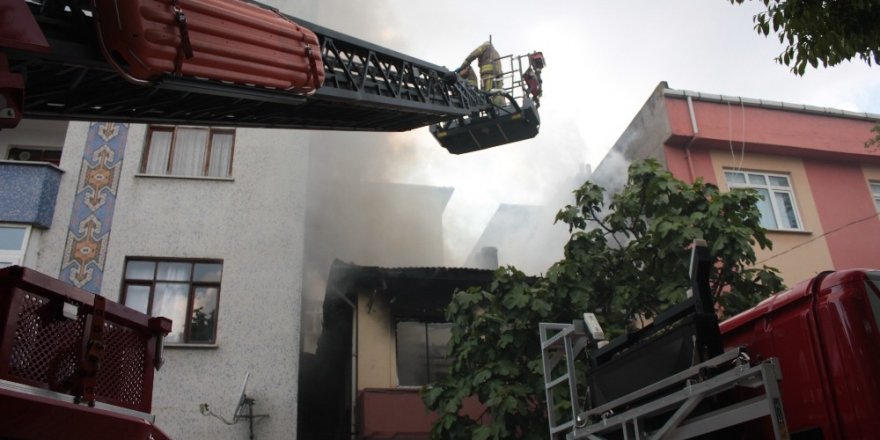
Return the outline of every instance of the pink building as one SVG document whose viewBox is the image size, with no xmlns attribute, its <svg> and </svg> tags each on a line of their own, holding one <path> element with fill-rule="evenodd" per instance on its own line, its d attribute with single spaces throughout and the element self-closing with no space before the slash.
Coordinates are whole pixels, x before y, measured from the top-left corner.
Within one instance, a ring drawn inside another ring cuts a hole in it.
<svg viewBox="0 0 880 440">
<path fill-rule="evenodd" d="M 774 245 L 772 250 L 757 250 L 759 264 L 777 267 L 789 286 L 822 270 L 880 266 L 880 151 L 865 149 L 865 141 L 872 137 L 871 127 L 880 119 L 880 115 L 670 89 L 665 82 L 659 85 L 595 172 L 593 180 L 604 183 L 611 181 L 624 163 L 643 158 L 656 158 L 679 179 L 689 182 L 701 177 L 725 190 L 737 187 L 752 187 L 765 197 L 761 204 L 762 220 Z"/>
</svg>

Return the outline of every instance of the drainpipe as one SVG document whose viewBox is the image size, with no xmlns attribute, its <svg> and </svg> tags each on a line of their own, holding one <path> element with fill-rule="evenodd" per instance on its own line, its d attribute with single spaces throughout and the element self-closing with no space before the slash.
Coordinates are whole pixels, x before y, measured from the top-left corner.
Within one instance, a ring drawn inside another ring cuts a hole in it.
<svg viewBox="0 0 880 440">
<path fill-rule="evenodd" d="M 687 96 L 688 109 L 692 127 L 692 132 L 693 134 L 685 146 L 685 153 L 690 175 L 690 182 L 693 183 L 696 178 L 692 157 L 690 153 L 690 148 L 697 138 L 699 131 L 695 115 L 692 98 L 691 96 Z"/>
<path fill-rule="evenodd" d="M 357 413 L 356 409 L 357 401 L 357 384 L 358 362 L 358 309 L 355 304 L 353 307 L 352 332 L 352 348 L 351 361 L 352 365 L 351 372 L 351 418 L 351 439 L 357 438 Z M 357 296 L 354 301 L 358 301 Z"/>
<path fill-rule="evenodd" d="M 352 309 L 352 325 L 351 378 L 350 405 L 351 410 L 350 419 L 350 435 L 353 440 L 357 435 L 356 401 L 357 397 L 357 380 L 358 334 L 357 330 L 358 318 L 358 309 L 357 305 L 358 299 L 357 293 L 353 302 L 346 297 L 339 288 L 334 288 L 333 293 L 345 302 Z"/>
</svg>

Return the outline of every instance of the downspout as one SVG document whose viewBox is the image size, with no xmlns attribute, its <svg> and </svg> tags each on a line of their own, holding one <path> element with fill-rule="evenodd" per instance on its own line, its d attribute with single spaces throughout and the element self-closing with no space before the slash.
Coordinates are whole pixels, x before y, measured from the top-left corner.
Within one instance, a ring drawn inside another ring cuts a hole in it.
<svg viewBox="0 0 880 440">
<path fill-rule="evenodd" d="M 351 361 L 352 365 L 351 372 L 351 413 L 350 417 L 351 429 L 351 439 L 357 438 L 357 418 L 356 414 L 357 394 L 358 353 L 358 307 L 353 304 L 352 335 L 352 346 Z M 357 296 L 354 301 L 358 301 Z"/>
<path fill-rule="evenodd" d="M 690 148 L 696 140 L 699 133 L 699 131 L 696 119 L 692 98 L 691 96 L 687 96 L 687 101 L 689 114 L 692 127 L 692 135 L 685 146 L 685 154 L 690 176 L 690 182 L 692 183 L 696 180 L 696 175 L 691 154 L 690 153 Z"/>
<path fill-rule="evenodd" d="M 332 291 L 352 309 L 352 320 L 351 365 L 350 415 L 350 435 L 352 439 L 356 438 L 357 434 L 356 402 L 357 396 L 357 376 L 358 340 L 358 334 L 357 330 L 358 326 L 358 309 L 357 305 L 358 299 L 358 295 L 356 294 L 353 302 L 350 300 L 337 288 Z"/>
</svg>

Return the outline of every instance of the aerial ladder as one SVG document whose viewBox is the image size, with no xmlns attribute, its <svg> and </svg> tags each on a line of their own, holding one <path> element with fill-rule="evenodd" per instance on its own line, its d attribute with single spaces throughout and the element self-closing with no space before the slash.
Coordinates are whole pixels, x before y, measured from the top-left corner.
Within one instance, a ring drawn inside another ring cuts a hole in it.
<svg viewBox="0 0 880 440">
<path fill-rule="evenodd" d="M 450 70 L 294 17 L 266 5 L 248 0 L 0 0 L 0 128 L 15 127 L 21 118 L 247 127 L 395 132 L 430 126 L 432 135 L 451 153 L 460 154 L 535 137 L 540 127 L 538 112 L 544 58 L 540 52 L 502 58 L 505 69 L 500 74 L 504 88 L 483 91 Z"/>
<path fill-rule="evenodd" d="M 540 323 L 539 327 L 550 438 L 572 440 L 662 440 L 700 438 L 752 438 L 739 430 L 745 423 L 758 420 L 766 423 L 768 438 L 783 440 L 790 439 L 779 385 L 782 375 L 778 360 L 774 357 L 752 359 L 745 347 L 724 348 L 709 284 L 709 274 L 713 265 L 705 241 L 695 240 L 691 258 L 691 286 L 686 299 L 657 315 L 649 325 L 607 342 L 595 315 L 586 312 L 583 319 L 568 323 Z"/>
</svg>

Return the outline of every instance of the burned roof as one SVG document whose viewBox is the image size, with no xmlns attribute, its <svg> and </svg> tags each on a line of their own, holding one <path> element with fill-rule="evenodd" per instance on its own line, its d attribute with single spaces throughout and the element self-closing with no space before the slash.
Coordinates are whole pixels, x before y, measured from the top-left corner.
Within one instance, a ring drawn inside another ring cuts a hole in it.
<svg viewBox="0 0 880 440">
<path fill-rule="evenodd" d="M 338 297 L 352 305 L 358 291 L 371 291 L 388 301 L 393 316 L 398 319 L 443 320 L 445 310 L 456 290 L 489 284 L 495 271 L 484 269 L 437 267 L 411 267 L 385 268 L 373 266 L 361 266 L 336 260 L 332 264 L 328 280 L 325 301 L 325 308 Z"/>
</svg>

